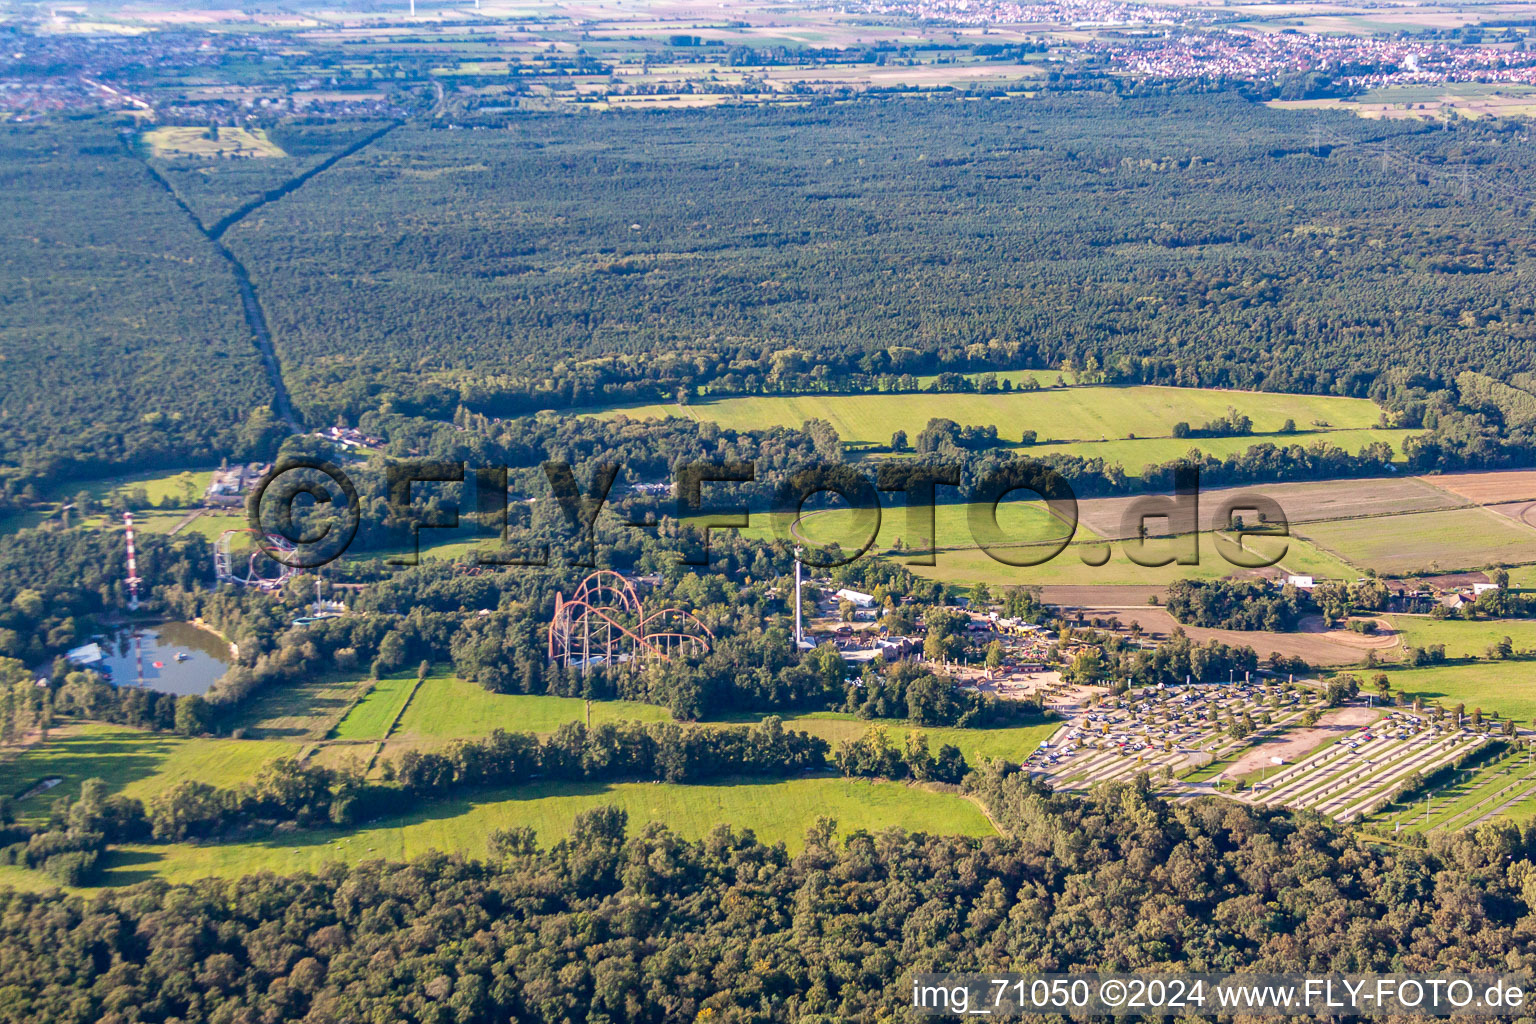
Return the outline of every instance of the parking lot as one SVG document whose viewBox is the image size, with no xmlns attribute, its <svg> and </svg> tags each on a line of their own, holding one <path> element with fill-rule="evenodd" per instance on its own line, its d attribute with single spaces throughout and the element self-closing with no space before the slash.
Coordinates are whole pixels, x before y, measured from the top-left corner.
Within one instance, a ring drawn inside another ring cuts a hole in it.
<svg viewBox="0 0 1536 1024">
<path fill-rule="evenodd" d="M 1179 776 L 1188 775 L 1300 722 L 1309 709 L 1322 709 L 1321 697 L 1305 687 L 1278 683 L 1216 683 L 1133 692 L 1121 698 L 1110 697 L 1074 717 L 1024 762 L 1026 768 L 1056 789 L 1082 790 L 1101 782 L 1130 780 L 1143 771 L 1151 774 L 1156 783 L 1172 785 Z M 1231 722 L 1246 721 L 1253 731 L 1240 739 L 1232 735 Z"/>
</svg>

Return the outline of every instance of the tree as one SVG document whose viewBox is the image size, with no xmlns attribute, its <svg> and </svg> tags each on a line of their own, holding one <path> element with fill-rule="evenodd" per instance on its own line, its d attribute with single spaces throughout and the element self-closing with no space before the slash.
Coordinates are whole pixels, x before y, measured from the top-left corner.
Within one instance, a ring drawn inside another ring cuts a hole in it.
<svg viewBox="0 0 1536 1024">
<path fill-rule="evenodd" d="M 206 700 L 200 695 L 185 695 L 177 699 L 175 707 L 175 730 L 179 735 L 188 737 L 206 734 L 211 728 L 211 711 Z"/>
</svg>

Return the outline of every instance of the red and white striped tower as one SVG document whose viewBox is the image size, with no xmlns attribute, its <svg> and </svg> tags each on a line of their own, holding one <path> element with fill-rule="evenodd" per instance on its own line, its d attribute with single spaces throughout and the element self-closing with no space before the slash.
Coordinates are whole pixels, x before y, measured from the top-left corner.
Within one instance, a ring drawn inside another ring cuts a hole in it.
<svg viewBox="0 0 1536 1024">
<path fill-rule="evenodd" d="M 126 581 L 130 589 L 129 610 L 137 610 L 140 604 L 139 593 L 139 585 L 141 580 L 136 571 L 136 563 L 133 522 L 131 512 L 123 512 L 123 518 L 126 538 L 127 564 L 128 576 Z"/>
</svg>

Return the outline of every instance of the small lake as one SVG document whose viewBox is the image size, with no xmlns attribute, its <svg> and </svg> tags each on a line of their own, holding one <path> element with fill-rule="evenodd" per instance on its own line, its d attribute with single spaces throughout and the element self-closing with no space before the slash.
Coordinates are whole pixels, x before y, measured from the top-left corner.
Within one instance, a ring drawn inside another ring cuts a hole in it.
<svg viewBox="0 0 1536 1024">
<path fill-rule="evenodd" d="M 142 663 L 142 681 L 146 688 L 175 695 L 202 694 L 223 674 L 229 663 L 229 645 L 214 634 L 182 621 L 169 621 L 158 623 L 140 623 L 118 629 L 100 642 L 113 684 L 130 687 L 138 682 Z M 136 658 L 134 639 L 138 635 L 138 654 Z"/>
</svg>

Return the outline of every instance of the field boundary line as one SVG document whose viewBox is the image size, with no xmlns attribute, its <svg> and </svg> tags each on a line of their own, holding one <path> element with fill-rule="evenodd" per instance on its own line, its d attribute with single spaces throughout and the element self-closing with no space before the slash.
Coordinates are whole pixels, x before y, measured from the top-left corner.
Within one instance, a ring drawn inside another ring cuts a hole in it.
<svg viewBox="0 0 1536 1024">
<path fill-rule="evenodd" d="M 383 733 L 381 744 L 394 734 L 394 731 L 427 677 L 425 674 L 419 675 L 389 724 Z"/>
<path fill-rule="evenodd" d="M 323 731 L 317 729 L 318 736 L 312 737 L 318 741 L 328 741 L 337 739 L 332 734 L 338 729 L 340 725 L 372 691 L 377 685 L 377 679 L 368 678 L 363 680 L 352 692 L 348 703 L 331 719 L 325 725 Z"/>
<path fill-rule="evenodd" d="M 167 536 L 174 536 L 184 528 L 201 516 L 207 510 L 203 508 L 198 508 L 193 510 L 175 524 L 167 534 Z"/>
</svg>

